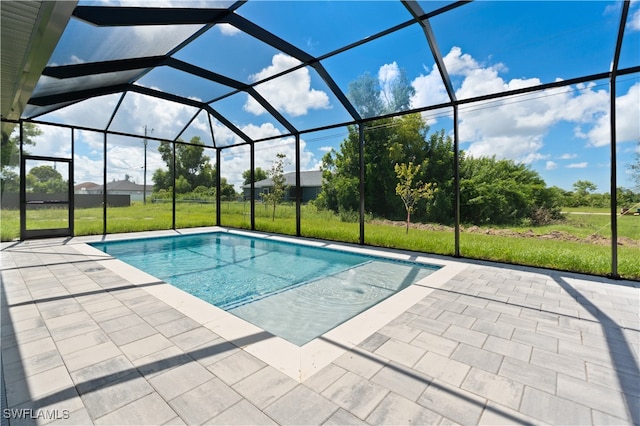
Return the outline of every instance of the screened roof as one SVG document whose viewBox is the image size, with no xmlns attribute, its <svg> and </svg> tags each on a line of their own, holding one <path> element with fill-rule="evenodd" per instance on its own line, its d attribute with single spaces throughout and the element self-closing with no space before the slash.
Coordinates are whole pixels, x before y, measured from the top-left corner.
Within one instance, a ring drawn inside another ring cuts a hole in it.
<svg viewBox="0 0 640 426">
<path fill-rule="evenodd" d="M 390 1 L 254 1 L 78 2 L 58 40 L 19 117 L 132 135 L 143 135 L 145 126 L 153 126 L 155 138 L 174 140 L 198 136 L 208 145 L 220 148 L 362 121 L 371 118 L 349 101 L 349 85 L 366 73 L 379 80 L 381 97 L 392 88 L 393 79 L 402 73 L 415 89 L 409 110 L 424 111 L 489 96 L 586 77 L 608 78 L 617 46 L 620 50 L 618 74 L 639 72 L 640 31 L 638 3 L 587 1 L 553 2 L 487 1 L 466 2 Z"/>
</svg>

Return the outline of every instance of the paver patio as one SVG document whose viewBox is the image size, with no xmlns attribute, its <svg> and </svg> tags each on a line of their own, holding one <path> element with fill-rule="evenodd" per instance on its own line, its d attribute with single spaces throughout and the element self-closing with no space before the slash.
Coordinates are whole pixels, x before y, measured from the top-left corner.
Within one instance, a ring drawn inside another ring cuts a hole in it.
<svg viewBox="0 0 640 426">
<path fill-rule="evenodd" d="M 216 324 L 155 297 L 152 290 L 162 282 L 132 282 L 102 264 L 100 258 L 81 252 L 82 238 L 3 243 L 2 248 L 2 340 L 3 399 L 9 411 L 3 411 L 3 424 L 330 424 L 640 424 L 640 283 L 529 268 L 468 261 L 455 262 L 459 272 L 353 347 L 323 339 L 344 352 L 317 372 L 300 382 L 246 350 L 249 341 L 269 340 L 268 332 L 230 341 L 216 333 Z"/>
</svg>

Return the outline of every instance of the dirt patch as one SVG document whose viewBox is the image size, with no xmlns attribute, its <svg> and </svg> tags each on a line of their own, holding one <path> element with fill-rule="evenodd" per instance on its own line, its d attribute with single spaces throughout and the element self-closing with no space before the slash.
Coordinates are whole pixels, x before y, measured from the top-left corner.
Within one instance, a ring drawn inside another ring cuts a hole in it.
<svg viewBox="0 0 640 426">
<path fill-rule="evenodd" d="M 478 234 L 511 237 L 515 237 L 544 240 L 552 240 L 578 242 L 607 246 L 611 246 L 611 239 L 597 234 L 593 234 L 585 238 L 581 238 L 564 231 L 553 231 L 543 234 L 536 233 L 532 229 L 522 232 L 515 231 L 508 229 L 486 228 L 487 227 L 471 226 L 467 227 L 461 226 L 461 233 L 474 233 Z M 414 229 L 437 231 L 454 232 L 454 228 L 448 226 L 428 224 L 412 223 L 409 228 Z M 622 246 L 636 248 L 640 248 L 640 240 L 636 240 L 626 237 L 618 236 L 618 246 Z M 401 221 L 381 220 L 375 220 L 370 223 L 381 225 L 401 227 L 406 227 L 406 222 Z"/>
</svg>

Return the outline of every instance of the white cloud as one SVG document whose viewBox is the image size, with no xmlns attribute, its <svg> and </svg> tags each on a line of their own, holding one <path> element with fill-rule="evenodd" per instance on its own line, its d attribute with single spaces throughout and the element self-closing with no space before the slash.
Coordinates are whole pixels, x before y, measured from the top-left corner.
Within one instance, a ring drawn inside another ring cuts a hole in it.
<svg viewBox="0 0 640 426">
<path fill-rule="evenodd" d="M 443 58 L 445 66 L 449 73 L 453 75 L 468 75 L 471 71 L 479 68 L 479 63 L 468 54 L 462 54 L 462 50 L 460 47 L 454 46 L 447 55 Z"/>
<path fill-rule="evenodd" d="M 102 133 L 98 132 L 80 130 L 76 132 L 75 141 L 76 147 L 80 146 L 85 145 L 90 149 L 86 150 L 90 152 L 94 155 L 103 155 L 103 149 L 104 137 Z"/>
<path fill-rule="evenodd" d="M 242 31 L 230 24 L 225 23 L 221 23 L 216 25 L 222 35 L 229 36 L 234 36 L 241 33 Z"/>
<path fill-rule="evenodd" d="M 82 59 L 75 55 L 71 55 L 71 64 L 80 64 L 85 62 Z"/>
<path fill-rule="evenodd" d="M 571 159 L 573 159 L 577 157 L 577 154 L 567 153 L 565 153 L 558 157 L 560 159 L 566 160 Z"/>
<path fill-rule="evenodd" d="M 80 126 L 102 130 L 106 127 L 121 95 L 119 94 L 112 94 L 88 99 L 84 101 L 76 103 L 42 116 L 43 121 L 48 121 Z"/>
<path fill-rule="evenodd" d="M 198 111 L 197 108 L 129 91 L 121 104 L 112 124 L 109 130 L 143 135 L 145 125 L 154 129 L 154 136 L 172 139 L 176 136 Z M 43 117 L 51 121 L 104 129 L 120 97 L 120 93 L 90 99 L 53 112 Z M 190 125 L 203 131 L 208 131 L 208 125 L 202 121 L 197 119 Z"/>
<path fill-rule="evenodd" d="M 131 92 L 127 95 L 122 103 L 110 130 L 143 135 L 145 125 L 153 129 L 153 136 L 173 139 L 198 110 L 195 108 Z M 126 138 L 109 134 L 107 158 L 109 178 L 122 179 L 127 173 L 139 183 L 143 182 L 143 154 L 141 138 Z M 116 105 L 120 95 L 110 95 L 92 99 L 61 109 L 43 117 L 52 121 L 98 128 L 104 128 Z M 76 143 L 75 182 L 96 181 L 96 175 L 100 183 L 102 178 L 103 134 L 89 131 L 79 131 L 76 135 Z M 70 144 L 60 142 L 70 140 L 70 130 L 47 125 L 45 133 L 36 140 L 38 151 L 41 155 L 69 157 L 70 153 Z M 155 148 L 157 142 L 153 142 L 154 149 L 148 149 L 148 171 L 147 180 L 150 181 L 153 170 L 165 165 Z M 208 123 L 199 117 L 190 124 L 191 132 L 209 132 Z"/>
<path fill-rule="evenodd" d="M 543 152 L 545 138 L 551 127 L 561 122 L 569 122 L 588 127 L 605 120 L 609 102 L 609 95 L 607 89 L 599 89 L 594 82 L 568 87 L 558 88 L 461 106 L 459 127 L 461 143 L 468 143 L 467 152 L 475 156 L 493 156 L 525 162 L 547 159 Z M 491 93 L 496 93 L 541 85 L 539 78 L 520 78 L 505 80 L 501 75 L 507 68 L 502 64 L 484 65 L 458 47 L 453 47 L 443 59 L 453 80 L 461 79 L 456 95 L 458 99 L 467 99 Z M 412 81 L 416 92 L 412 100 L 412 108 L 448 101 L 437 67 L 433 67 Z M 618 110 L 628 109 L 621 113 L 630 116 L 635 113 L 636 120 L 621 119 L 619 126 L 637 126 L 638 106 L 637 96 L 635 109 L 630 107 L 633 99 L 623 98 L 619 100 Z M 593 130 L 582 130 L 578 127 L 576 133 L 591 139 L 596 136 Z M 626 129 L 621 134 L 633 133 L 633 129 Z"/>
<path fill-rule="evenodd" d="M 144 183 L 144 145 L 139 141 L 128 138 L 119 139 L 115 137 L 110 137 L 110 141 L 107 147 L 107 181 L 124 179 L 127 174 L 133 182 L 140 184 Z M 103 180 L 103 163 L 102 142 L 100 151 L 86 152 L 83 146 L 77 146 L 74 161 L 74 179 L 76 183 L 91 182 L 102 184 Z M 153 185 L 152 178 L 154 171 L 161 168 L 166 170 L 166 166 L 157 150 L 158 143 L 152 141 L 147 150 L 147 185 Z M 93 142 L 84 141 L 91 145 Z"/>
<path fill-rule="evenodd" d="M 558 168 L 558 164 L 552 161 L 547 161 L 545 167 L 546 170 L 554 170 Z"/>
<path fill-rule="evenodd" d="M 586 162 L 582 162 L 578 163 L 573 163 L 566 166 L 566 168 L 586 168 L 588 167 L 588 163 Z"/>
<path fill-rule="evenodd" d="M 118 130 L 140 134 L 144 134 L 144 125 L 154 129 L 155 136 L 172 139 L 177 135 L 198 111 L 195 107 L 193 107 L 161 99 L 132 92 L 127 94 L 117 114 L 113 124 Z"/>
<path fill-rule="evenodd" d="M 71 133 L 70 129 L 56 126 L 37 126 L 42 132 L 42 134 L 33 138 L 39 156 L 45 156 L 67 158 L 71 158 Z M 37 151 L 27 146 L 27 151 Z"/>
<path fill-rule="evenodd" d="M 91 182 L 102 185 L 103 181 L 102 175 L 103 167 L 102 159 L 98 160 L 94 158 L 82 155 L 76 155 L 74 159 L 74 177 L 75 183 Z"/>
<path fill-rule="evenodd" d="M 545 91 L 545 93 L 553 94 L 556 93 L 560 95 L 557 96 L 556 102 L 551 104 L 558 115 L 558 119 L 574 122 L 592 122 L 594 118 L 599 116 L 607 112 L 609 107 L 609 93 L 605 89 L 595 90 L 597 84 L 593 83 L 587 85 L 579 84 L 575 88 L 580 90 L 579 95 L 572 97 L 567 93 L 567 89 L 558 88 L 553 91 Z"/>
<path fill-rule="evenodd" d="M 107 147 L 107 181 L 124 179 L 125 175 L 129 175 L 132 181 L 142 184 L 144 180 L 144 164 L 143 155 L 144 149 L 141 143 L 136 143 L 129 138 L 122 139 L 113 136 Z M 76 152 L 74 160 L 74 179 L 75 183 L 86 182 L 103 183 L 103 152 Z M 157 169 L 166 167 L 155 146 L 147 150 L 147 184 L 152 184 L 152 174 Z M 78 146 L 78 151 L 83 150 Z"/>
<path fill-rule="evenodd" d="M 108 135 L 107 158 L 108 180 L 121 179 L 127 174 L 136 182 L 141 184 L 144 179 L 143 147 L 141 139 Z M 76 135 L 75 182 L 89 181 L 101 184 L 103 165 L 103 135 L 97 132 L 79 131 Z M 284 153 L 290 163 L 286 168 L 286 172 L 295 171 L 295 138 L 288 137 L 282 139 L 258 143 L 256 147 L 255 165 L 265 170 L 269 169 L 278 152 Z M 60 127 L 46 126 L 44 134 L 36 139 L 39 155 L 70 157 L 70 130 Z M 223 161 L 222 174 L 230 183 L 234 184 L 237 191 L 241 190 L 242 173 L 249 168 L 249 147 L 244 145 L 237 148 L 223 150 Z M 241 125 L 239 129 L 254 139 L 278 136 L 281 132 L 271 123 Z M 167 168 L 157 150 L 158 142 L 151 141 L 147 153 L 147 182 L 151 185 L 153 172 L 159 168 Z M 242 142 L 239 137 L 225 126 L 214 120 L 213 125 L 216 141 L 221 147 Z M 301 138 L 300 166 L 302 170 L 317 170 L 321 162 L 312 152 L 307 150 L 305 140 Z M 60 141 L 69 141 L 68 145 Z"/>
<path fill-rule="evenodd" d="M 604 10 L 603 15 L 610 15 L 614 14 L 615 15 L 619 15 L 621 7 L 622 2 L 615 2 L 612 4 L 610 4 L 606 6 Z"/>
<path fill-rule="evenodd" d="M 457 99 L 464 99 L 491 93 L 498 93 L 507 90 L 507 87 L 505 83 L 498 75 L 498 70 L 491 68 L 482 68 L 472 70 L 465 74 L 465 78 L 462 83 L 460 88 L 456 92 Z"/>
<path fill-rule="evenodd" d="M 256 86 L 255 89 L 272 105 L 279 111 L 295 116 L 306 115 L 310 109 L 330 109 L 329 97 L 325 92 L 311 88 L 311 79 L 308 69 L 302 68 Z M 292 68 L 299 64 L 299 60 L 280 53 L 273 56 L 271 65 L 257 73 L 250 76 L 251 81 L 258 81 Z M 247 111 L 257 115 L 265 113 L 264 108 L 248 94 L 247 101 L 243 108 Z"/>
<path fill-rule="evenodd" d="M 640 31 L 640 9 L 639 9 L 632 13 L 629 21 L 627 25 L 627 28 L 632 31 Z"/>
<path fill-rule="evenodd" d="M 435 105 L 449 101 L 447 93 L 437 68 L 435 64 L 430 71 L 425 75 L 420 75 L 411 82 L 415 92 L 411 99 L 411 108 L 417 108 L 430 105 Z"/>
<path fill-rule="evenodd" d="M 640 140 L 640 107 L 640 83 L 637 83 L 630 87 L 626 94 L 617 97 L 616 102 L 616 140 L 620 143 Z M 610 117 L 607 109 L 602 114 L 598 116 L 594 126 L 586 132 L 580 131 L 579 135 L 586 139 L 589 146 L 597 147 L 609 145 L 611 136 L 610 133 Z"/>
<path fill-rule="evenodd" d="M 329 152 L 333 150 L 334 148 L 330 146 L 325 146 L 318 148 L 319 151 L 324 152 Z"/>
<path fill-rule="evenodd" d="M 380 67 L 378 73 L 378 78 L 381 89 L 380 96 L 388 105 L 393 96 L 391 92 L 393 82 L 399 77 L 401 73 L 397 63 L 395 61 L 390 64 L 385 64 Z"/>
<path fill-rule="evenodd" d="M 249 124 L 241 128 L 241 129 L 246 135 L 255 140 L 279 135 L 282 133 L 271 123 L 266 122 L 258 126 L 254 124 Z"/>
<path fill-rule="evenodd" d="M 519 162 L 530 163 L 536 160 L 547 158 L 538 152 L 543 148 L 542 136 L 510 135 L 502 135 L 500 136 L 483 137 L 471 144 L 467 150 L 468 154 L 474 157 L 489 157 L 494 155 L 498 158 L 509 158 Z"/>
</svg>

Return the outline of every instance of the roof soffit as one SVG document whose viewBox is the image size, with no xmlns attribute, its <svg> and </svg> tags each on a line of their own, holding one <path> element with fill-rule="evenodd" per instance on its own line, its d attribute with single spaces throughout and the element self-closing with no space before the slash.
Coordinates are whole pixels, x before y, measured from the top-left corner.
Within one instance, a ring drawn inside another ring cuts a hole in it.
<svg viewBox="0 0 640 426">
<path fill-rule="evenodd" d="M 24 110 L 42 72 L 65 28 L 77 3 L 76 1 L 51 2 L 1 2 L 2 14 L 2 34 L 0 38 L 2 42 L 2 117 L 11 120 L 18 120 Z M 2 127 L 3 138 L 8 137 L 13 126 L 9 123 L 3 122 Z"/>
</svg>

